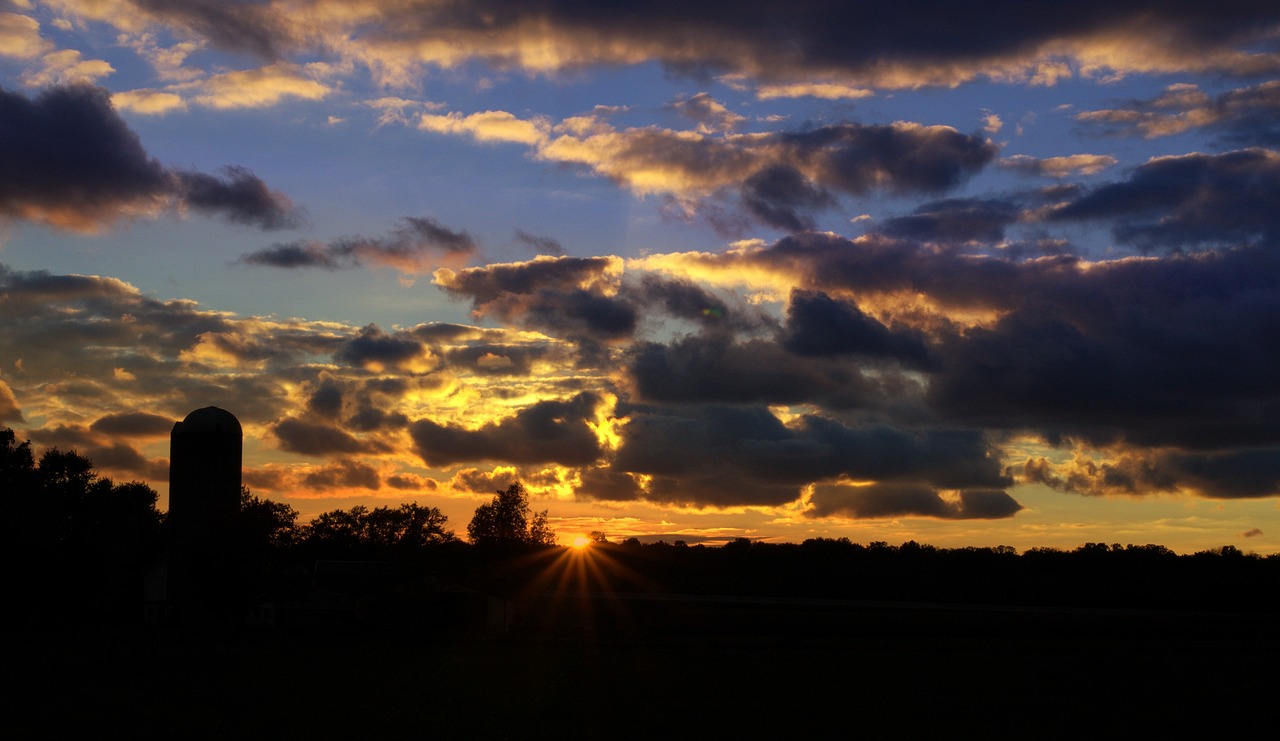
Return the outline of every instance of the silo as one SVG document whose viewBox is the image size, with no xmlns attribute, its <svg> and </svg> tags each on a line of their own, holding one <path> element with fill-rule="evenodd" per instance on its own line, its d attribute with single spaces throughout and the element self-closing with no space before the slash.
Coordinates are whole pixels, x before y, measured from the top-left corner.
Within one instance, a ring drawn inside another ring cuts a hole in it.
<svg viewBox="0 0 1280 741">
<path fill-rule="evenodd" d="M 234 414 L 210 405 L 192 412 L 174 426 L 171 436 L 168 526 L 170 540 L 169 601 L 180 621 L 193 622 L 233 615 L 237 610 L 237 565 L 236 521 L 240 506 L 242 445 L 243 430 Z"/>
</svg>

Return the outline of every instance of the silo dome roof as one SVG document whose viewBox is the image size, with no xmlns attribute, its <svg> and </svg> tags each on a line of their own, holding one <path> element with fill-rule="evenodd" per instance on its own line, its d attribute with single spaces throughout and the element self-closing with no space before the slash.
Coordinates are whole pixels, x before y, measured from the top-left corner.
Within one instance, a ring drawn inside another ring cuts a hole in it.
<svg viewBox="0 0 1280 741">
<path fill-rule="evenodd" d="M 193 411 L 187 415 L 180 424 L 182 432 L 203 433 L 232 433 L 242 437 L 243 433 L 242 428 L 237 418 L 229 412 L 214 406 L 210 406 Z"/>
</svg>

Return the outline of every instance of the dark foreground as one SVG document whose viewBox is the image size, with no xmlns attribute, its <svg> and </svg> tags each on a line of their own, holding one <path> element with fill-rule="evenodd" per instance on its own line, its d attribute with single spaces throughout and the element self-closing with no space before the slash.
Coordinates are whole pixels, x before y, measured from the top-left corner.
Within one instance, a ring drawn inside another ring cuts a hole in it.
<svg viewBox="0 0 1280 741">
<path fill-rule="evenodd" d="M 1280 642 L 1275 615 L 968 607 L 820 601 L 619 598 L 577 595 L 521 603 L 517 623 L 506 635 L 439 633 L 409 625 L 352 627 L 329 631 L 265 631 L 210 635 L 140 632 L 90 635 L 38 632 L 9 637 L 5 674 L 19 685 L 8 697 L 4 738 L 66 737 L 71 730 L 91 730 L 95 736 L 146 738 L 712 738 L 817 735 L 826 738 L 1139 738 L 1206 733 L 1216 737 L 1272 726 L 1280 682 Z"/>
</svg>

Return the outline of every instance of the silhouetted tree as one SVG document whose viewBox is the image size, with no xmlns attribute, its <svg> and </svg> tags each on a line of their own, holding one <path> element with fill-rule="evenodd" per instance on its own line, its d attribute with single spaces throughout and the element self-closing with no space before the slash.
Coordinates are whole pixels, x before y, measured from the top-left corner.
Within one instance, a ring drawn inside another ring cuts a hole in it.
<svg viewBox="0 0 1280 741">
<path fill-rule="evenodd" d="M 73 451 L 46 450 L 35 463 L 29 442 L 19 443 L 12 429 L 0 430 L 0 494 L 20 517 L 11 518 L 5 544 L 23 557 L 25 565 L 14 587 L 42 609 L 49 609 L 69 619 L 79 606 L 93 605 L 93 614 L 85 617 L 99 622 L 123 616 L 139 595 L 142 567 L 162 549 L 162 514 L 156 509 L 157 493 L 143 482 L 115 483 L 98 475 L 91 460 Z"/>
<path fill-rule="evenodd" d="M 286 549 L 294 543 L 299 535 L 296 523 L 299 513 L 290 505 L 276 502 L 253 495 L 247 486 L 241 486 L 239 528 L 244 539 L 251 548 L 260 549 Z"/>
<path fill-rule="evenodd" d="M 448 518 L 438 508 L 422 506 L 415 502 L 402 504 L 398 507 L 381 506 L 371 510 L 360 504 L 348 510 L 332 510 L 316 516 L 300 533 L 305 544 L 320 557 L 349 557 L 410 558 L 418 551 L 430 546 L 453 542 L 457 537 L 448 527 Z"/>
<path fill-rule="evenodd" d="M 480 545 L 510 545 L 521 544 L 550 545 L 555 543 L 555 533 L 547 524 L 547 510 L 532 514 L 531 518 L 527 489 L 518 482 L 497 493 L 492 501 L 478 506 L 468 527 L 468 538 L 474 543 Z"/>
<path fill-rule="evenodd" d="M 34 460 L 28 440 L 18 444 L 15 432 L 11 428 L 0 429 L 0 490 L 10 497 L 29 496 L 36 483 Z"/>
</svg>

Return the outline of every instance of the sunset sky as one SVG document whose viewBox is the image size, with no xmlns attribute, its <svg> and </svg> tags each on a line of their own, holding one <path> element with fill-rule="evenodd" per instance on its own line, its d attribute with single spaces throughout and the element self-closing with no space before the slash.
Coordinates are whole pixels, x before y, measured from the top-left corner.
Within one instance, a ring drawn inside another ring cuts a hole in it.
<svg viewBox="0 0 1280 741">
<path fill-rule="evenodd" d="M 169 429 L 191 410 L 213 404 L 235 413 L 245 427 L 244 482 L 258 495 L 293 505 L 305 519 L 328 509 L 416 502 L 441 508 L 461 533 L 476 505 L 518 479 L 566 542 L 587 531 L 697 544 L 737 537 L 796 542 L 815 536 L 939 545 L 1073 548 L 1085 542 L 1161 543 L 1183 553 L 1227 544 L 1262 554 L 1280 552 L 1280 13 L 1276 2 L 1027 3 L 486 1 L 410 0 L 0 0 L 0 421 L 38 449 L 77 449 L 114 481 L 146 480 L 166 497 Z"/>
</svg>

